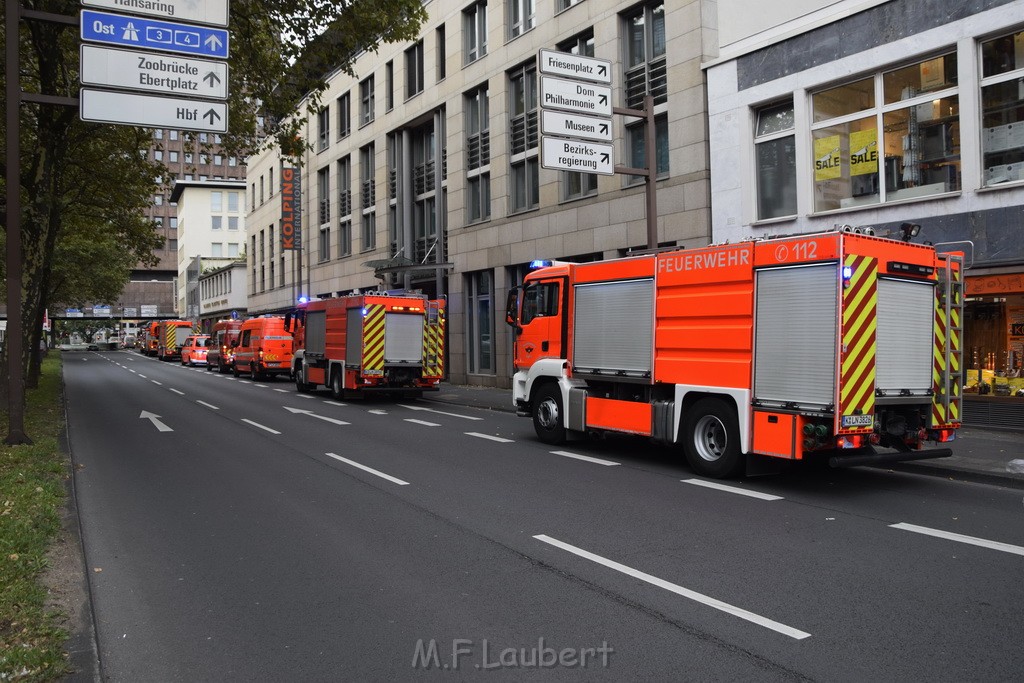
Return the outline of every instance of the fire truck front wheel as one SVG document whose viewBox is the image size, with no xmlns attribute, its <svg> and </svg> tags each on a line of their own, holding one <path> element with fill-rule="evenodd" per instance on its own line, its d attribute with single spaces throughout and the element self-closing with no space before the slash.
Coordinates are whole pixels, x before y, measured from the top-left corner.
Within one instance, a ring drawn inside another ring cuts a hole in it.
<svg viewBox="0 0 1024 683">
<path fill-rule="evenodd" d="M 330 391 L 333 398 L 337 400 L 343 398 L 344 392 L 342 377 L 343 371 L 340 369 L 335 369 L 331 375 Z"/>
<path fill-rule="evenodd" d="M 565 442 L 564 414 L 560 392 L 557 385 L 553 383 L 548 383 L 538 388 L 532 402 L 533 421 L 536 433 L 541 442 L 548 444 L 559 444 Z"/>
<path fill-rule="evenodd" d="M 740 474 L 744 461 L 741 451 L 737 416 L 734 410 L 723 400 L 715 398 L 705 398 L 694 404 L 686 413 L 683 429 L 683 445 L 686 458 L 691 467 L 700 475 L 716 478 L 729 478 Z"/>
</svg>

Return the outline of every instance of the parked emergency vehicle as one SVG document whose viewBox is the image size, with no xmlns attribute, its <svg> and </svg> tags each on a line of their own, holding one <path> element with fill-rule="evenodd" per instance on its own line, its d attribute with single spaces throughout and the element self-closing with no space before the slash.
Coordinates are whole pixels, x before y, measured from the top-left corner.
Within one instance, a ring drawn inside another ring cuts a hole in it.
<svg viewBox="0 0 1024 683">
<path fill-rule="evenodd" d="M 208 361 L 208 350 L 210 335 L 191 335 L 186 341 L 181 351 L 181 361 L 182 365 L 194 366 L 197 365 L 207 365 Z"/>
<path fill-rule="evenodd" d="M 157 332 L 157 357 L 161 360 L 180 360 L 182 348 L 189 336 L 194 333 L 191 322 L 183 320 L 166 320 L 158 323 Z"/>
<path fill-rule="evenodd" d="M 527 274 L 524 285 L 510 292 L 507 321 L 515 327 L 513 392 L 519 415 L 531 416 L 539 439 L 555 444 L 574 434 L 616 432 L 642 435 L 664 443 L 681 443 L 688 461 L 699 474 L 724 478 L 766 461 L 752 455 L 796 461 L 827 453 L 833 467 L 949 456 L 949 448 L 921 451 L 924 441 L 951 442 L 960 425 L 962 356 L 963 254 L 937 254 L 936 248 L 841 230 L 672 251 L 585 264 L 553 263 Z M 877 452 L 875 446 L 891 448 L 894 452 Z"/>
<path fill-rule="evenodd" d="M 292 336 L 285 328 L 284 318 L 280 316 L 262 316 L 244 321 L 239 330 L 239 338 L 234 344 L 232 367 L 233 373 L 236 377 L 248 372 L 253 380 L 258 381 L 270 375 L 290 374 L 293 342 Z"/>
<path fill-rule="evenodd" d="M 374 393 L 385 393 L 418 396 L 425 391 L 436 391 L 444 372 L 445 300 L 429 300 L 425 295 L 409 293 L 379 293 L 354 295 L 307 302 L 291 316 L 293 328 L 297 330 L 293 372 L 298 391 L 308 392 L 320 385 L 328 387 L 335 398 L 352 398 Z"/>
<path fill-rule="evenodd" d="M 142 353 L 147 356 L 156 356 L 158 347 L 158 335 L 159 321 L 154 321 L 143 327 L 144 340 L 141 349 Z"/>
<path fill-rule="evenodd" d="M 208 370 L 216 369 L 221 373 L 227 372 L 232 368 L 233 358 L 233 345 L 239 337 L 243 320 L 228 319 L 216 322 L 211 331 L 211 337 L 207 354 Z"/>
</svg>

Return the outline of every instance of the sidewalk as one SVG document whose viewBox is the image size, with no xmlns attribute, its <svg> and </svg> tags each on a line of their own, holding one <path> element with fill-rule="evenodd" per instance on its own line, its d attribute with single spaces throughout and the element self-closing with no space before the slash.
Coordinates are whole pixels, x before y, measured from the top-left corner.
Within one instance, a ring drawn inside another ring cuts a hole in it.
<svg viewBox="0 0 1024 683">
<path fill-rule="evenodd" d="M 1024 433 L 965 427 L 957 435 L 957 440 L 951 444 L 953 455 L 947 458 L 886 465 L 887 469 L 1011 487 L 1024 489 L 1024 471 L 1010 472 L 1011 461 L 1020 460 L 1018 469 L 1024 469 Z M 438 393 L 424 396 L 429 400 L 458 405 L 514 413 L 510 390 L 473 386 L 442 384 Z"/>
</svg>

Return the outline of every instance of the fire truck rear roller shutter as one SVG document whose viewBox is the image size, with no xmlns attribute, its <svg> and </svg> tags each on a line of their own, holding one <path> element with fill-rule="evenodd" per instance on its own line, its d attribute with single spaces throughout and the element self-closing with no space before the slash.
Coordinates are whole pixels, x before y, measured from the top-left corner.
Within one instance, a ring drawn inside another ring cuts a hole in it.
<svg viewBox="0 0 1024 683">
<path fill-rule="evenodd" d="M 577 286 L 575 294 L 574 367 L 582 371 L 622 372 L 642 376 L 649 376 L 652 366 L 653 279 L 591 284 Z"/>
<path fill-rule="evenodd" d="M 891 396 L 898 396 L 901 390 L 908 390 L 915 395 L 927 395 L 932 386 L 932 370 L 934 347 L 934 286 L 928 282 L 921 282 L 881 279 L 878 288 L 877 363 L 876 386 Z"/>
<path fill-rule="evenodd" d="M 835 388 L 839 277 L 837 263 L 803 267 L 758 270 L 756 282 L 755 360 L 754 399 L 771 404 L 793 403 L 806 407 L 810 406 L 823 407 L 834 403 Z"/>
<path fill-rule="evenodd" d="M 306 318 L 304 335 L 305 353 L 312 355 L 321 356 L 325 353 L 326 327 L 326 311 L 307 311 Z"/>
<path fill-rule="evenodd" d="M 386 363 L 409 363 L 420 364 L 422 360 L 424 318 L 422 314 L 400 313 L 387 313 L 385 321 L 384 357 Z"/>
</svg>

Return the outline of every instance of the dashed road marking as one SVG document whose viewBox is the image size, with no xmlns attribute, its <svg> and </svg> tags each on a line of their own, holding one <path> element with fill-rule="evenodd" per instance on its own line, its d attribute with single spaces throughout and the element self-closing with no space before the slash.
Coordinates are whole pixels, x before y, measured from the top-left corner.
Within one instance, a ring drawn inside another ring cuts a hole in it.
<svg viewBox="0 0 1024 683">
<path fill-rule="evenodd" d="M 409 485 L 409 482 L 407 482 L 369 467 L 333 453 L 326 453 L 325 455 L 369 473 L 399 485 Z"/>
<path fill-rule="evenodd" d="M 1014 545 L 946 531 L 929 528 L 907 523 L 896 523 L 888 526 L 893 528 L 958 542 L 987 548 L 1018 555 L 1024 556 L 1024 547 Z"/>
<path fill-rule="evenodd" d="M 740 488 L 714 482 L 692 478 L 690 479 L 681 480 L 682 482 L 713 489 L 745 496 L 759 499 L 769 501 L 783 500 L 783 497 Z"/>
</svg>

